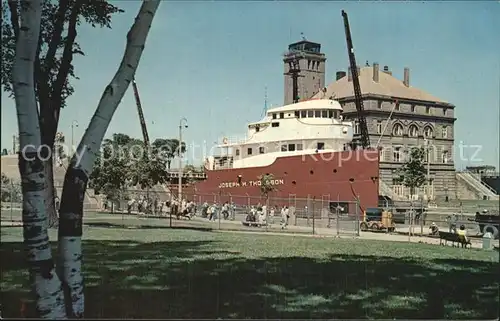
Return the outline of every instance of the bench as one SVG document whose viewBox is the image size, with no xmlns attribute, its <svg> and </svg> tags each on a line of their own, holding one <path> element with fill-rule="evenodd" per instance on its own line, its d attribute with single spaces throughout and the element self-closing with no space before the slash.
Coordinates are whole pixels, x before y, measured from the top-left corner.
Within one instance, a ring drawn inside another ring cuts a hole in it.
<svg viewBox="0 0 500 321">
<path fill-rule="evenodd" d="M 265 223 L 263 224 L 258 222 L 250 221 L 242 221 L 242 223 L 244 226 L 255 227 L 261 227 L 266 225 Z"/>
<path fill-rule="evenodd" d="M 464 236 L 459 234 L 441 231 L 439 231 L 440 246 L 441 245 L 446 245 L 448 241 L 452 242 L 452 246 L 455 246 L 455 243 L 463 245 L 461 246 L 466 248 L 468 244 L 471 248 L 471 244 L 470 239 L 466 240 Z"/>
</svg>

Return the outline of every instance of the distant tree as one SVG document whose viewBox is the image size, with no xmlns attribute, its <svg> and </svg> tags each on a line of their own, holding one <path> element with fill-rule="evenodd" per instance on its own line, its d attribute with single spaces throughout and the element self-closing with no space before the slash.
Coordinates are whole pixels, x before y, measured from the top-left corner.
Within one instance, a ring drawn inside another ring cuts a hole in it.
<svg viewBox="0 0 500 321">
<path fill-rule="evenodd" d="M 415 189 L 421 187 L 426 181 L 425 155 L 426 153 L 424 148 L 411 148 L 408 159 L 405 162 L 397 171 L 397 175 L 398 175 L 396 179 L 399 184 L 401 184 L 410 189 L 410 195 L 414 195 Z"/>
<path fill-rule="evenodd" d="M 8 155 L 8 152 L 6 148 L 2 149 L 2 156 Z"/>
<path fill-rule="evenodd" d="M 154 153 L 159 156 L 165 159 L 166 167 L 170 171 L 172 160 L 178 155 L 179 151 L 179 139 L 156 139 L 152 145 Z M 183 142 L 181 152 L 184 153 L 186 152 L 186 147 L 185 142 Z"/>
<path fill-rule="evenodd" d="M 260 188 L 261 194 L 265 197 L 266 201 L 266 205 L 268 205 L 269 195 L 272 192 L 276 190 L 276 186 L 273 183 L 274 179 L 274 175 L 272 174 L 267 173 L 258 177 L 258 178 L 260 182 Z"/>
<path fill-rule="evenodd" d="M 16 183 L 9 178 L 6 174 L 2 172 L 1 175 L 1 201 L 4 202 L 20 202 L 22 199 L 22 194 L 20 184 Z"/>
</svg>

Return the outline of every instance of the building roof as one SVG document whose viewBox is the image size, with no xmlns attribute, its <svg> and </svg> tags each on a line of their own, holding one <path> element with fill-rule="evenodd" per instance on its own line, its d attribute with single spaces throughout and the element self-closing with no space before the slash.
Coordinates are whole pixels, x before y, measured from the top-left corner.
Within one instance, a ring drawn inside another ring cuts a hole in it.
<svg viewBox="0 0 500 321">
<path fill-rule="evenodd" d="M 363 95 L 371 94 L 385 96 L 393 98 L 399 98 L 434 102 L 444 104 L 449 104 L 449 103 L 430 94 L 420 89 L 411 86 L 407 87 L 404 85 L 403 81 L 379 69 L 379 81 L 375 82 L 373 79 L 373 67 L 369 67 L 361 67 L 359 78 L 361 90 Z M 326 93 L 320 92 L 315 95 L 314 98 L 318 98 L 323 97 L 327 98 L 332 96 L 336 99 L 354 96 L 353 82 L 348 80 L 348 75 L 328 85 Z"/>
</svg>

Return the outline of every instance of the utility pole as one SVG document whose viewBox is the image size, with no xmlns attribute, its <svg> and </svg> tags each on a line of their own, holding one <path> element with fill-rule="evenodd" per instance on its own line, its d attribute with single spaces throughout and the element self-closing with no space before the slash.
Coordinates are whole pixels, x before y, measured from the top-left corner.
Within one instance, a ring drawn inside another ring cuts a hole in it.
<svg viewBox="0 0 500 321">
<path fill-rule="evenodd" d="M 186 118 L 182 118 L 180 119 L 179 128 L 179 143 L 178 152 L 179 162 L 178 183 L 178 196 L 179 206 L 181 205 L 182 199 L 182 178 L 183 174 L 182 161 L 182 146 L 183 142 L 182 139 L 182 130 L 183 128 L 187 128 L 187 120 Z"/>
<path fill-rule="evenodd" d="M 426 150 L 427 160 L 427 172 L 426 176 L 427 184 L 427 201 L 429 205 L 430 199 L 430 153 L 429 149 L 430 147 L 430 143 L 428 139 L 425 139 Z"/>
</svg>

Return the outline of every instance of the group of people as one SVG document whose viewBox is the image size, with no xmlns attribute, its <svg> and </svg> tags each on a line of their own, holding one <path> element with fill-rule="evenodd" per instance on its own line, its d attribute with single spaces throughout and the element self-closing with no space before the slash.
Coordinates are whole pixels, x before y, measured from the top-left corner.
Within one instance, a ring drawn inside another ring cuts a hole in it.
<svg viewBox="0 0 500 321">
<path fill-rule="evenodd" d="M 250 210 L 245 219 L 245 221 L 250 222 L 255 222 L 261 225 L 274 224 L 274 219 L 276 215 L 276 212 L 280 211 L 281 216 L 281 228 L 285 229 L 288 225 L 290 217 L 290 210 L 287 205 L 282 205 L 281 212 L 278 206 L 271 206 L 269 209 L 269 213 L 266 205 L 262 205 L 258 204 L 255 208 L 255 206 L 251 206 Z"/>
<path fill-rule="evenodd" d="M 161 201 L 157 198 L 152 199 L 142 196 L 137 200 L 133 198 L 127 202 L 127 212 L 130 214 L 134 209 L 136 207 L 137 212 L 145 214 L 154 214 L 163 215 L 161 214 L 171 213 L 177 217 L 182 216 L 191 216 L 195 215 L 196 211 L 196 207 L 195 202 L 184 199 L 180 202 L 178 200 L 166 201 Z"/>
<path fill-rule="evenodd" d="M 235 218 L 235 207 L 234 203 L 225 202 L 222 206 L 219 207 L 218 204 L 214 203 L 210 204 L 205 201 L 203 205 L 202 204 L 201 214 L 203 218 L 208 218 L 209 221 L 215 221 L 220 215 L 222 219 L 229 220 L 227 219 L 234 220 Z"/>
</svg>

